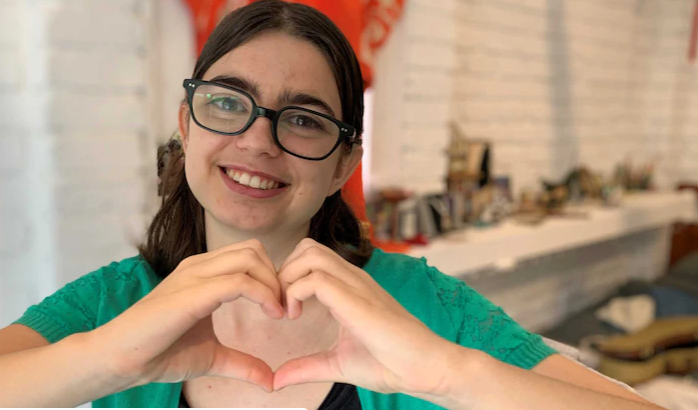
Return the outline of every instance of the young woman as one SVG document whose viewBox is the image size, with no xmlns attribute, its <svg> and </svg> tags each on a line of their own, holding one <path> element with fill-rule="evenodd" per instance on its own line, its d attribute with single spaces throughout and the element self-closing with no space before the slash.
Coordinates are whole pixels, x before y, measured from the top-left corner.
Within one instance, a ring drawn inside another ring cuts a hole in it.
<svg viewBox="0 0 698 410">
<path fill-rule="evenodd" d="M 273 0 L 262 0 L 229 15 L 213 33 L 196 64 L 192 79 L 183 81 L 187 96 L 179 111 L 180 152 L 174 151 L 163 176 L 163 204 L 137 257 L 110 264 L 75 281 L 30 309 L 17 322 L 0 332 L 0 406 L 72 406 L 93 400 L 94 407 L 301 407 L 309 409 L 428 409 L 437 405 L 453 409 L 582 409 L 597 408 L 630 409 L 655 408 L 650 403 L 559 355 L 462 282 L 444 275 L 421 260 L 375 250 L 363 239 L 358 222 L 340 196 L 340 189 L 360 160 L 363 109 L 362 80 L 357 60 L 345 38 L 327 18 L 310 7 Z"/>
</svg>

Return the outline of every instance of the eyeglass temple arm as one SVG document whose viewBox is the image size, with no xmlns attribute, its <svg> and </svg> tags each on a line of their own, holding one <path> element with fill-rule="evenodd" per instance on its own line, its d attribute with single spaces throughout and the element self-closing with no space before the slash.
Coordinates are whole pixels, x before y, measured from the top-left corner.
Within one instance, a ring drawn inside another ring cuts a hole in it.
<svg viewBox="0 0 698 410">
<path fill-rule="evenodd" d="M 363 141 L 362 139 L 355 134 L 350 137 L 350 143 L 358 145 L 362 145 Z"/>
</svg>

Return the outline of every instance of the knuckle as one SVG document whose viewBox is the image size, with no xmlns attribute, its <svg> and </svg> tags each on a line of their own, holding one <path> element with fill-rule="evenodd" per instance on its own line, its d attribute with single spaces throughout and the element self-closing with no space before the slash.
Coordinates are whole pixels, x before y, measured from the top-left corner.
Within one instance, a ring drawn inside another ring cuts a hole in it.
<svg viewBox="0 0 698 410">
<path fill-rule="evenodd" d="M 258 254 L 255 250 L 255 249 L 250 247 L 246 247 L 239 250 L 238 252 L 247 258 L 258 258 Z"/>
<path fill-rule="evenodd" d="M 305 254 L 310 257 L 315 258 L 320 257 L 324 253 L 322 249 L 318 246 L 317 245 L 313 245 L 306 249 Z"/>
<path fill-rule="evenodd" d="M 248 275 L 243 273 L 236 273 L 232 275 L 231 274 L 231 279 L 230 279 L 233 284 L 237 286 L 241 286 L 245 285 L 249 283 L 250 279 Z"/>
<path fill-rule="evenodd" d="M 250 382 L 254 380 L 254 374 L 255 372 L 253 366 L 249 365 L 251 366 L 247 366 L 245 373 L 242 378 L 246 381 Z"/>
<path fill-rule="evenodd" d="M 249 248 L 243 248 L 227 251 L 222 255 L 225 259 L 236 262 L 236 265 L 242 262 L 245 264 L 251 260 L 257 259 L 257 253 L 253 249 Z"/>
<path fill-rule="evenodd" d="M 287 285 L 291 283 L 292 281 L 289 273 L 285 272 L 280 272 L 277 277 L 277 280 L 279 284 L 285 284 Z"/>
<path fill-rule="evenodd" d="M 235 274 L 235 278 L 233 281 L 235 287 L 240 290 L 249 291 L 258 287 L 260 283 L 248 275 L 243 273 Z"/>
<path fill-rule="evenodd" d="M 256 239 L 250 239 L 245 242 L 245 245 L 256 250 L 260 250 L 263 249 L 263 246 L 260 240 Z"/>
<path fill-rule="evenodd" d="M 200 254 L 196 254 L 187 257 L 182 260 L 178 265 L 176 270 L 183 269 L 193 265 L 197 264 L 201 258 Z"/>
<path fill-rule="evenodd" d="M 314 239 L 306 237 L 307 238 L 302 239 L 300 243 L 299 244 L 303 246 L 308 246 L 308 247 L 317 245 L 318 244 Z"/>
</svg>

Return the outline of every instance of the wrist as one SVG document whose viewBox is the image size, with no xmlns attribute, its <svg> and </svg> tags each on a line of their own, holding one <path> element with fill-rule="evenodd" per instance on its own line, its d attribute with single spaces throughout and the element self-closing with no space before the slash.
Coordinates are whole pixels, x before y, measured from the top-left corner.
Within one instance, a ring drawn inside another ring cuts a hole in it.
<svg viewBox="0 0 698 410">
<path fill-rule="evenodd" d="M 90 332 L 74 334 L 64 339 L 65 344 L 70 344 L 70 349 L 75 349 L 83 353 L 85 360 L 85 365 L 95 382 L 99 383 L 105 389 L 114 393 L 147 383 L 140 380 L 137 374 L 120 371 L 122 363 L 121 359 L 114 356 L 114 352 L 110 352 L 107 344 L 101 340 L 97 329 Z"/>
<path fill-rule="evenodd" d="M 490 367 L 492 358 L 483 352 L 448 342 L 448 346 L 440 347 L 444 355 L 440 380 L 428 391 L 419 392 L 413 396 L 426 400 L 448 409 L 466 409 L 470 410 L 474 408 L 473 392 L 479 388 L 477 381 L 486 378 L 486 372 Z"/>
</svg>

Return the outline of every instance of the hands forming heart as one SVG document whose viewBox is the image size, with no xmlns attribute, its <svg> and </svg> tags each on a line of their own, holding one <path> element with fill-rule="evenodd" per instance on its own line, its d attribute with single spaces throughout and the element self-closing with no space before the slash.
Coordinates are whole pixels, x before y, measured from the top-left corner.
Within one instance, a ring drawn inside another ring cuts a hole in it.
<svg viewBox="0 0 698 410">
<path fill-rule="evenodd" d="M 228 377 L 255 384 L 269 392 L 293 385 L 318 382 L 338 382 L 351 384 L 380 393 L 431 394 L 439 389 L 444 380 L 453 344 L 441 338 L 408 312 L 366 272 L 346 261 L 330 249 L 310 239 L 303 239 L 277 272 L 259 241 L 248 241 L 187 258 L 151 292 L 116 318 L 91 332 L 92 345 L 104 352 L 105 368 L 131 386 L 157 382 L 170 383 L 205 376 Z M 339 339 L 326 351 L 294 359 L 281 365 L 274 373 L 262 359 L 221 345 L 213 331 L 211 315 L 219 306 L 242 297 L 260 305 L 264 313 L 271 318 L 280 319 L 286 314 L 291 321 L 302 315 L 304 301 L 314 296 L 327 308 L 340 326 Z"/>
<path fill-rule="evenodd" d="M 346 261 L 330 249 L 310 239 L 303 239 L 279 270 L 278 278 L 282 288 L 288 318 L 292 320 L 302 315 L 302 302 L 315 296 L 331 313 L 341 326 L 338 340 L 329 350 L 289 361 L 279 367 L 275 373 L 273 383 L 274 391 L 295 384 L 315 382 L 339 382 L 351 384 L 382 393 L 422 393 L 434 391 L 442 381 L 441 371 L 448 359 L 439 347 L 447 342 L 439 337 L 420 321 L 409 313 L 366 272 Z"/>
</svg>

